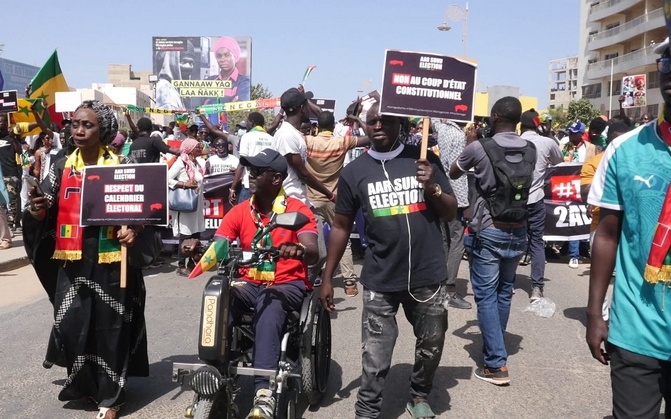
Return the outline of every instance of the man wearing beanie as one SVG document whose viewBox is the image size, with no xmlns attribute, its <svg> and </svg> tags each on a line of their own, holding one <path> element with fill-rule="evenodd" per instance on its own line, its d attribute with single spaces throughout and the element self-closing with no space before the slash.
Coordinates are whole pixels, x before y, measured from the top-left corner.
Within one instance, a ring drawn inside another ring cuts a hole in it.
<svg viewBox="0 0 671 419">
<path fill-rule="evenodd" d="M 160 153 L 170 153 L 178 156 L 180 153 L 179 149 L 172 148 L 159 137 L 155 136 L 151 136 L 152 128 L 152 123 L 149 118 L 143 117 L 138 120 L 136 124 L 138 131 L 138 138 L 133 141 L 130 147 L 130 152 L 135 161 L 139 163 L 156 163 L 160 161 Z"/>
<path fill-rule="evenodd" d="M 531 142 L 536 146 L 537 158 L 531 188 L 529 192 L 528 203 L 527 233 L 529 237 L 529 244 L 527 252 L 531 265 L 532 291 L 530 297 L 531 302 L 543 298 L 545 263 L 544 241 L 543 237 L 546 213 L 544 203 L 544 178 L 549 167 L 563 162 L 563 156 L 559 147 L 553 139 L 539 134 L 538 129 L 541 123 L 539 115 L 533 108 L 521 114 L 521 138 Z"/>
</svg>

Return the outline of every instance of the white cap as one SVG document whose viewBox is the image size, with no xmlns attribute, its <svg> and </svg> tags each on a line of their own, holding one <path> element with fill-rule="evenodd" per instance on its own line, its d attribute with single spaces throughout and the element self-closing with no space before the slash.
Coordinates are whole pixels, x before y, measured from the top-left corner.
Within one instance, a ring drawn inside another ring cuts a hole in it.
<svg viewBox="0 0 671 419">
<path fill-rule="evenodd" d="M 654 49 L 654 53 L 657 54 L 662 55 L 669 46 L 669 37 L 668 37 L 660 44 L 656 45 Z"/>
</svg>

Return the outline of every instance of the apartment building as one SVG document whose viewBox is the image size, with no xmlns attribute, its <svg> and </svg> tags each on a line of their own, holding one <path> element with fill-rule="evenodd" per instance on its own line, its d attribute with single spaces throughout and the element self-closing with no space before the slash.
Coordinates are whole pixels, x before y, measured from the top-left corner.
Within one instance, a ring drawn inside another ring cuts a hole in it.
<svg viewBox="0 0 671 419">
<path fill-rule="evenodd" d="M 617 113 L 619 109 L 618 97 L 623 93 L 623 79 L 629 76 L 646 75 L 646 95 L 643 105 L 626 108 L 627 115 L 637 120 L 645 111 L 655 116 L 659 114 L 659 105 L 662 101 L 659 91 L 659 79 L 656 67 L 656 56 L 653 51 L 655 44 L 662 42 L 667 37 L 661 0 L 582 0 L 580 6 L 580 28 L 578 59 L 578 79 L 580 91 L 577 98 L 581 97 L 589 99 L 602 114 Z"/>
<path fill-rule="evenodd" d="M 578 56 L 573 56 L 550 61 L 549 72 L 549 94 L 548 109 L 554 109 L 562 107 L 566 110 L 570 102 L 579 98 L 578 91 Z"/>
</svg>

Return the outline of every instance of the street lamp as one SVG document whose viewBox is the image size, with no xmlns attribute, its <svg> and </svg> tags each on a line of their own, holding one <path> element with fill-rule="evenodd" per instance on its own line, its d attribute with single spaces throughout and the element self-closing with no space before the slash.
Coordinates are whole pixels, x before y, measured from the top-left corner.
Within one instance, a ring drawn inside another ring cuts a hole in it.
<svg viewBox="0 0 671 419">
<path fill-rule="evenodd" d="M 468 25 L 468 3 L 466 3 L 465 9 L 458 5 L 454 4 L 449 6 L 446 11 L 446 15 L 447 19 L 453 22 L 464 21 L 463 27 L 463 31 L 462 40 L 464 48 L 464 57 L 468 56 L 467 55 L 467 40 L 468 34 L 467 29 Z M 449 31 L 451 28 L 444 21 L 440 26 L 436 27 L 442 32 Z"/>
</svg>

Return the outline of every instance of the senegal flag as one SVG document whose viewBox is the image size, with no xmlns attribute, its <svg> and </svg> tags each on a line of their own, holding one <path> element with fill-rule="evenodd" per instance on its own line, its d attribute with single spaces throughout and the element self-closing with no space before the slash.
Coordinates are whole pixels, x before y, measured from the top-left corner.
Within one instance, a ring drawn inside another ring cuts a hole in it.
<svg viewBox="0 0 671 419">
<path fill-rule="evenodd" d="M 69 92 L 70 90 L 61 70 L 56 50 L 51 56 L 44 65 L 33 78 L 31 82 L 31 91 L 30 100 L 20 99 L 18 112 L 14 114 L 14 122 L 35 122 L 30 107 L 33 100 L 46 100 L 48 105 L 48 117 L 43 121 L 47 124 L 54 122 L 60 125 L 63 119 L 61 114 L 57 113 L 55 109 L 55 92 Z M 37 109 L 40 113 L 41 107 Z"/>
<path fill-rule="evenodd" d="M 228 256 L 228 240 L 218 240 L 212 242 L 190 274 L 188 279 L 192 279 L 209 270 L 216 266 L 219 262 Z"/>
</svg>

